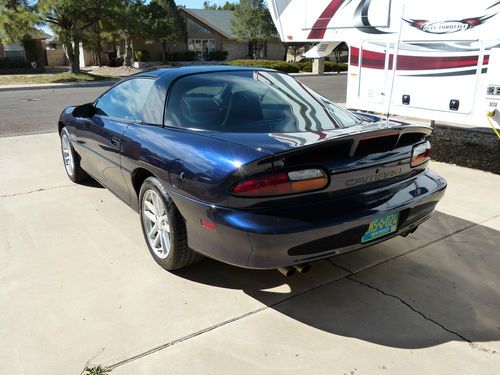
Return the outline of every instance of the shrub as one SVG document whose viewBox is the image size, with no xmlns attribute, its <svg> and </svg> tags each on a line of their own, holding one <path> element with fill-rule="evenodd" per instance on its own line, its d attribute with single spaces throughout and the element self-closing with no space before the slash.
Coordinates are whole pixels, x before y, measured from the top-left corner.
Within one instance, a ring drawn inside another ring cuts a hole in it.
<svg viewBox="0 0 500 375">
<path fill-rule="evenodd" d="M 244 59 L 240 60 L 233 60 L 229 62 L 230 65 L 243 66 L 251 66 L 272 69 L 288 73 L 296 73 L 300 71 L 300 70 L 297 64 L 289 63 L 284 61 L 276 60 L 259 60 Z"/>
<path fill-rule="evenodd" d="M 4 59 L 0 60 L 0 69 L 23 69 L 28 68 L 32 69 L 32 67 L 30 63 L 22 61 L 16 60 L 15 60 Z"/>
<path fill-rule="evenodd" d="M 124 58 L 122 57 L 117 57 L 115 60 L 115 64 L 114 66 L 118 67 L 123 65 L 124 61 Z"/>
<path fill-rule="evenodd" d="M 300 71 L 305 72 L 312 72 L 312 62 L 308 61 L 304 61 L 306 62 L 301 62 L 297 63 L 298 67 L 299 67 Z"/>
<path fill-rule="evenodd" d="M 337 72 L 337 65 L 338 67 L 338 71 L 347 71 L 348 69 L 348 68 L 347 64 L 343 63 L 340 63 L 338 64 L 334 62 L 329 61 L 325 61 L 325 72 Z"/>
<path fill-rule="evenodd" d="M 296 63 L 287 62 L 275 60 L 259 60 L 243 59 L 241 60 L 233 60 L 227 63 L 231 65 L 244 66 L 252 66 L 273 69 L 288 73 L 307 72 L 312 72 L 312 61 L 307 61 Z M 339 64 L 329 61 L 325 61 L 325 72 L 337 72 L 337 64 L 340 71 L 348 71 L 348 65 L 343 63 Z"/>
<path fill-rule="evenodd" d="M 22 41 L 23 47 L 25 51 L 26 58 L 28 62 L 32 62 L 33 61 L 38 62 L 38 61 L 41 57 L 41 51 L 38 47 L 35 40 L 32 39 L 28 37 L 29 38 L 24 38 Z"/>
<path fill-rule="evenodd" d="M 175 52 L 169 55 L 168 60 L 171 61 L 192 61 L 196 60 L 196 53 L 193 51 L 187 51 L 185 52 Z"/>
<path fill-rule="evenodd" d="M 146 50 L 138 50 L 134 52 L 134 58 L 136 61 L 143 62 L 149 61 L 149 52 Z"/>
<path fill-rule="evenodd" d="M 207 58 L 205 59 L 208 61 L 223 61 L 227 59 L 228 53 L 227 51 L 214 51 L 209 53 Z"/>
</svg>

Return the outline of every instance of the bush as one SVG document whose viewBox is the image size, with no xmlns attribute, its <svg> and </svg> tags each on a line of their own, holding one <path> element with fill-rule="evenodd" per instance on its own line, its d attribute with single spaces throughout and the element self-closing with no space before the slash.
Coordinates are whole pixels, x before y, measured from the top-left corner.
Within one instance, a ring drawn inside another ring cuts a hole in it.
<svg viewBox="0 0 500 375">
<path fill-rule="evenodd" d="M 337 64 L 337 63 L 329 61 L 325 61 L 325 72 L 337 72 L 337 65 L 338 67 L 338 71 L 347 71 L 348 69 L 348 65 L 344 63 Z"/>
<path fill-rule="evenodd" d="M 214 51 L 209 53 L 207 59 L 206 57 L 206 61 L 223 61 L 227 59 L 228 53 L 227 51 Z"/>
<path fill-rule="evenodd" d="M 114 66 L 118 67 L 122 66 L 124 62 L 124 58 L 122 57 L 117 57 L 115 60 L 115 64 Z"/>
<path fill-rule="evenodd" d="M 145 62 L 149 61 L 149 52 L 146 50 L 138 50 L 134 52 L 134 60 L 137 61 L 141 62 Z"/>
<path fill-rule="evenodd" d="M 38 62 L 42 55 L 41 56 L 41 51 L 38 47 L 35 40 L 34 40 L 30 38 L 24 38 L 22 42 L 26 57 L 27 61 L 30 62 L 35 61 L 33 62 Z"/>
<path fill-rule="evenodd" d="M 298 67 L 299 67 L 300 71 L 305 72 L 312 72 L 312 62 L 308 61 L 304 61 L 306 62 L 301 62 L 297 63 Z"/>
<path fill-rule="evenodd" d="M 298 73 L 300 70 L 297 64 L 289 63 L 284 61 L 276 60 L 259 60 L 243 59 L 241 60 L 233 60 L 229 62 L 230 65 L 243 66 L 249 66 L 260 67 L 264 68 L 273 69 L 287 73 Z"/>
<path fill-rule="evenodd" d="M 27 68 L 32 69 L 32 67 L 30 63 L 22 61 L 16 60 L 13 61 L 8 59 L 4 59 L 0 60 L 0 69 L 23 69 Z"/>
<path fill-rule="evenodd" d="M 195 61 L 196 59 L 196 53 L 193 51 L 188 51 L 186 52 L 176 52 L 169 55 L 168 60 L 171 61 Z"/>
<path fill-rule="evenodd" d="M 312 61 L 307 61 L 296 63 L 287 62 L 275 60 L 256 60 L 246 59 L 244 60 L 233 60 L 227 63 L 231 65 L 244 66 L 252 66 L 273 69 L 288 73 L 308 72 L 312 72 Z M 337 65 L 340 71 L 348 71 L 348 65 L 343 63 L 339 64 L 329 61 L 325 61 L 325 72 L 337 72 Z"/>
</svg>

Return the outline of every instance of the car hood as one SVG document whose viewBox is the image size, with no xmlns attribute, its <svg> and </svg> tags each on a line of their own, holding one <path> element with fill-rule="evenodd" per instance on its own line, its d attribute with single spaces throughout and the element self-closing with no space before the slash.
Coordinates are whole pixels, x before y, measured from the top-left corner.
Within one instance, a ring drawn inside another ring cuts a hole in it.
<svg viewBox="0 0 500 375">
<path fill-rule="evenodd" d="M 402 130 L 404 128 L 416 128 L 414 129 L 430 128 L 420 125 L 414 125 L 392 120 L 388 122 L 384 119 L 373 123 L 364 123 L 349 127 L 320 131 L 289 133 L 221 133 L 223 132 L 212 133 L 208 136 L 218 139 L 223 140 L 245 146 L 262 151 L 266 151 L 275 154 L 290 151 L 298 148 L 311 146 L 325 142 L 346 138 L 353 137 L 359 134 L 384 132 L 390 129 L 396 131 Z"/>
</svg>

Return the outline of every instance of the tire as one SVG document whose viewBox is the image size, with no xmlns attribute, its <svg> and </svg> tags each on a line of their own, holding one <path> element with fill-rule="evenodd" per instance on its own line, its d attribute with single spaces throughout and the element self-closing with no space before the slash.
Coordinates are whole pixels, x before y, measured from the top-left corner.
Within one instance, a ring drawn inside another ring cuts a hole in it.
<svg viewBox="0 0 500 375">
<path fill-rule="evenodd" d="M 146 243 L 151 254 L 155 261 L 163 268 L 170 271 L 177 270 L 188 266 L 200 261 L 203 257 L 188 247 L 187 240 L 187 233 L 184 220 L 174 203 L 158 179 L 153 177 L 148 177 L 144 182 L 141 187 L 139 195 L 139 206 L 141 226 Z"/>
<path fill-rule="evenodd" d="M 63 161 L 64 167 L 69 179 L 75 183 L 81 183 L 89 180 L 89 175 L 81 168 L 80 163 L 80 157 L 75 151 L 71 144 L 68 130 L 64 127 L 61 131 L 60 135 L 61 143 L 61 150 Z"/>
</svg>

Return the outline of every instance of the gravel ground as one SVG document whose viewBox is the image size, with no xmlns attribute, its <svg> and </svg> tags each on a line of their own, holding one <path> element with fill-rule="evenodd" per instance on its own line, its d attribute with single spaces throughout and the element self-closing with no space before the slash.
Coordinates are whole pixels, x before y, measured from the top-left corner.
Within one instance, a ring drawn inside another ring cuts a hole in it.
<svg viewBox="0 0 500 375">
<path fill-rule="evenodd" d="M 169 65 L 155 65 L 157 66 L 152 66 L 145 68 L 123 67 L 125 66 L 115 67 L 110 67 L 106 66 L 98 67 L 96 66 L 84 68 L 88 73 L 93 74 L 105 76 L 120 77 L 125 77 L 147 70 L 151 70 L 161 68 L 173 68 Z"/>
<path fill-rule="evenodd" d="M 143 71 L 143 69 L 141 69 L 130 67 L 113 67 L 103 66 L 101 67 L 95 66 L 91 67 L 84 68 L 88 73 L 97 75 L 117 77 L 125 77 Z"/>
</svg>

